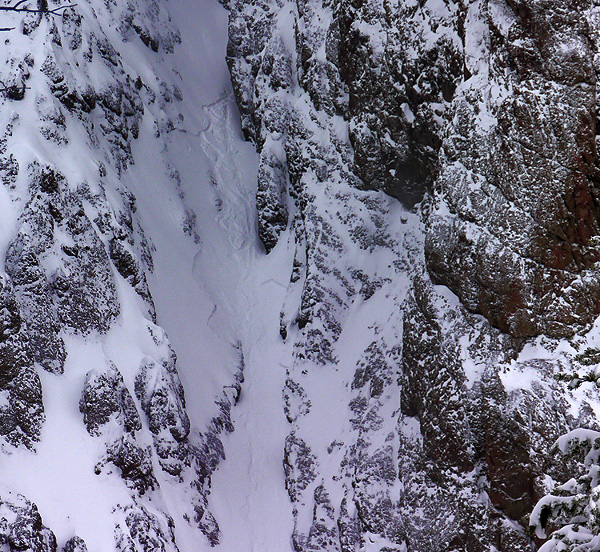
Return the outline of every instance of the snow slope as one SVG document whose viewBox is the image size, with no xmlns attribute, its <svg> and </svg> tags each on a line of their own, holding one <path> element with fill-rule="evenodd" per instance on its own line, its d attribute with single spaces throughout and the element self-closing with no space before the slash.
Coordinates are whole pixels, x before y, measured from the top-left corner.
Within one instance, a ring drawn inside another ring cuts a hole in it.
<svg viewBox="0 0 600 552">
<path fill-rule="evenodd" d="M 282 343 L 279 333 L 279 314 L 287 286 L 286 276 L 290 273 L 293 250 L 284 243 L 267 258 L 257 237 L 255 207 L 257 157 L 252 145 L 243 140 L 225 59 L 227 12 L 216 2 L 205 0 L 194 3 L 179 1 L 170 4 L 170 12 L 182 35 L 182 46 L 175 51 L 173 67 L 183 77 L 180 85 L 184 94 L 182 109 L 185 119 L 179 131 L 171 133 L 168 144 L 169 158 L 180 172 L 184 206 L 195 213 L 200 241 L 184 261 L 174 259 L 184 255 L 170 245 L 176 240 L 166 240 L 163 249 L 152 232 L 157 247 L 154 292 L 160 322 L 166 329 L 180 356 L 180 372 L 188 398 L 190 415 L 201 423 L 207 417 L 200 414 L 210 405 L 222 381 L 207 385 L 207 380 L 223 378 L 221 370 L 227 359 L 227 348 L 240 341 L 245 363 L 241 400 L 231 414 L 236 432 L 223 438 L 226 458 L 214 476 L 210 504 L 222 530 L 221 550 L 229 551 L 289 550 L 292 527 L 291 504 L 285 490 L 282 462 L 284 440 L 288 430 L 282 407 L 281 399 L 290 347 Z M 159 235 L 168 225 L 160 215 L 163 205 L 141 189 L 139 194 L 155 207 L 148 227 Z M 173 287 L 173 274 L 177 274 L 177 282 Z"/>
</svg>

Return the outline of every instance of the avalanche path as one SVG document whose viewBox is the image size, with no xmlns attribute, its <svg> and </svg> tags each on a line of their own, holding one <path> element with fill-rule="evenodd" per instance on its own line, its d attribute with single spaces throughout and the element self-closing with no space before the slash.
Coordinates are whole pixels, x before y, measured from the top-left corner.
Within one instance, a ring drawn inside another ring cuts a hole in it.
<svg viewBox="0 0 600 552">
<path fill-rule="evenodd" d="M 148 209 L 154 219 L 152 237 L 157 249 L 153 291 L 160 322 L 166 329 L 180 356 L 180 372 L 188 400 L 188 410 L 197 427 L 206 422 L 217 391 L 227 384 L 227 374 L 234 362 L 232 345 L 240 343 L 245 367 L 241 399 L 231 413 L 236 432 L 222 437 L 226 457 L 214 475 L 210 506 L 221 528 L 220 550 L 226 552 L 291 551 L 292 507 L 284 487 L 283 444 L 289 429 L 283 412 L 281 395 L 291 352 L 279 337 L 279 314 L 291 269 L 293 251 L 285 241 L 267 258 L 257 236 L 255 206 L 257 156 L 252 145 L 243 140 L 225 59 L 227 32 L 227 12 L 214 0 L 176 0 L 169 5 L 172 16 L 181 33 L 182 43 L 175 51 L 173 70 L 181 76 L 183 122 L 169 135 L 168 157 L 180 176 L 175 187 L 187 210 L 182 216 L 191 218 L 196 239 L 173 251 L 171 237 L 160 238 L 173 214 L 147 192 L 143 195 L 154 202 Z M 199 550 L 200 543 L 190 534 L 177 534 L 178 544 L 183 551 Z M 153 157 L 148 154 L 146 172 L 152 171 Z M 174 269 L 180 272 L 173 283 Z"/>
<path fill-rule="evenodd" d="M 291 250 L 282 249 L 268 259 L 258 244 L 253 206 L 255 194 L 255 172 L 241 166 L 238 160 L 243 157 L 236 147 L 240 132 L 236 126 L 237 112 L 232 96 L 228 96 L 209 108 L 210 125 L 202 135 L 202 145 L 211 162 L 213 184 L 217 190 L 219 215 L 216 220 L 230 242 L 230 247 L 210 247 L 197 254 L 194 267 L 196 278 L 204 286 L 208 285 L 216 306 L 212 316 L 219 321 L 212 326 L 229 327 L 234 335 L 239 337 L 244 358 L 246 380 L 242 388 L 242 398 L 232 413 L 236 432 L 224 441 L 227 459 L 213 477 L 212 508 L 222 528 L 222 549 L 228 551 L 289 550 L 292 526 L 290 501 L 285 490 L 282 466 L 283 443 L 287 434 L 287 423 L 283 414 L 281 397 L 291 345 L 283 345 L 279 334 L 279 314 L 287 284 L 276 279 L 291 272 Z M 223 269 L 233 279 L 223 287 Z"/>
</svg>

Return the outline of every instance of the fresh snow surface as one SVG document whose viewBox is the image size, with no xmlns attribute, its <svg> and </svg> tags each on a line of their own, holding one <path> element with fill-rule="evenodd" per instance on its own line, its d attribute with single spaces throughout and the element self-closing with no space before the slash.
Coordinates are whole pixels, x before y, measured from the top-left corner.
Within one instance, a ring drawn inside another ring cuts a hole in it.
<svg viewBox="0 0 600 552">
<path fill-rule="evenodd" d="M 233 345 L 241 343 L 245 366 L 241 400 L 231 413 L 236 432 L 223 438 L 226 457 L 214 475 L 209 505 L 220 526 L 223 540 L 217 549 L 226 552 L 291 551 L 292 507 L 284 487 L 283 444 L 289 428 L 283 412 L 281 395 L 286 375 L 285 359 L 292 355 L 279 336 L 279 314 L 291 268 L 293 252 L 286 239 L 267 258 L 257 237 L 255 206 L 257 159 L 253 146 L 243 140 L 225 58 L 227 34 L 227 12 L 214 0 L 174 0 L 168 7 L 183 41 L 169 61 L 182 79 L 177 83 L 184 93 L 182 111 L 185 118 L 168 138 L 168 158 L 181 175 L 182 202 L 171 184 L 172 198 L 164 197 L 167 185 L 152 176 L 166 172 L 156 165 L 161 156 L 150 143 L 139 142 L 136 157 L 146 156 L 133 170 L 146 173 L 134 179 L 144 227 L 157 249 L 154 255 L 156 270 L 150 282 L 158 313 L 158 323 L 165 328 L 179 356 L 178 368 L 186 393 L 188 412 L 195 427 L 201 430 L 214 411 L 214 400 L 223 386 L 231 382 L 232 369 L 237 368 L 238 357 Z M 211 549 L 195 531 L 185 531 L 185 524 L 178 524 L 177 542 L 182 552 Z M 181 234 L 181 205 L 196 214 L 199 244 Z"/>
</svg>

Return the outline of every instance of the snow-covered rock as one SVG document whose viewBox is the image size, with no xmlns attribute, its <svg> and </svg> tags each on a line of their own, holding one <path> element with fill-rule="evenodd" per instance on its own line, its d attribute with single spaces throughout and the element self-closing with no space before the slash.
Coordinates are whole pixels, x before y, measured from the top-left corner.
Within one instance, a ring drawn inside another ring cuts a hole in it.
<svg viewBox="0 0 600 552">
<path fill-rule="evenodd" d="M 545 478 L 565 475 L 545 459 L 555 438 L 575 425 L 592 423 L 583 398 L 575 396 L 553 376 L 573 369 L 579 341 L 559 341 L 590 329 L 598 313 L 595 236 L 598 230 L 595 129 L 596 78 L 593 68 L 595 9 L 591 3 L 527 2 L 403 2 L 368 0 L 359 2 L 230 0 L 228 63 L 245 133 L 260 153 L 257 202 L 260 235 L 268 253 L 283 240 L 284 206 L 296 252 L 281 323 L 281 336 L 295 343 L 284 391 L 285 413 L 291 425 L 285 448 L 286 485 L 293 504 L 295 550 L 532 550 L 535 545 L 527 533 L 527 515 L 544 492 Z M 376 191 L 397 197 L 406 209 L 418 204 L 415 216 Z M 528 338 L 545 335 L 537 349 Z"/>
<path fill-rule="evenodd" d="M 531 551 L 541 542 L 529 533 L 529 514 L 554 483 L 568 479 L 569 467 L 554 460 L 550 448 L 560 435 L 578 426 L 597 430 L 600 408 L 593 365 L 599 348 L 598 209 L 596 131 L 599 9 L 592 1 L 228 0 L 221 7 L 211 0 L 133 0 L 126 2 L 86 0 L 75 5 L 25 1 L 26 12 L 2 11 L 7 27 L 0 63 L 0 250 L 4 262 L 0 290 L 0 470 L 11 489 L 1 493 L 0 528 L 9 550 L 119 551 L 278 550 L 346 552 Z"/>
<path fill-rule="evenodd" d="M 0 284 L 0 432 L 5 482 L 15 491 L 31 493 L 46 515 L 58 523 L 58 540 L 42 526 L 35 504 L 19 496 L 17 507 L 7 497 L 2 521 L 11 550 L 178 550 L 175 533 L 183 534 L 185 551 L 193 539 L 208 547 L 219 542 L 219 527 L 208 507 L 211 475 L 224 453 L 219 433 L 233 430 L 229 411 L 235 400 L 222 390 L 240 384 L 234 352 L 224 360 L 224 372 L 208 385 L 206 413 L 189 419 L 175 354 L 164 329 L 157 325 L 157 313 L 151 288 L 157 250 L 146 230 L 166 229 L 152 222 L 150 211 L 141 209 L 133 190 L 141 176 L 132 169 L 145 168 L 147 151 L 153 147 L 165 173 L 141 172 L 160 188 L 154 203 L 173 204 L 169 231 L 196 249 L 199 239 L 190 223 L 196 215 L 185 203 L 178 172 L 167 150 L 176 127 L 183 127 L 184 99 L 179 85 L 182 80 L 168 61 L 181 39 L 163 2 L 91 2 L 69 5 L 52 2 L 18 2 L 19 11 L 1 11 L 6 20 L 1 65 L 0 169 L 2 181 L 0 244 L 4 266 Z M 18 473 L 29 462 L 40 484 L 32 488 Z M 53 495 L 60 486 L 78 489 L 67 501 Z M 73 481 L 54 481 L 52 473 L 72 469 Z M 173 276 L 201 291 L 190 268 L 188 275 Z M 64 451 L 45 450 L 56 436 L 65 443 Z M 16 542 L 17 525 L 24 528 L 30 541 Z M 73 536 L 70 519 L 82 529 L 81 538 Z M 82 449 L 75 455 L 68 452 L 72 444 Z M 47 387 L 56 390 L 48 398 Z"/>
</svg>

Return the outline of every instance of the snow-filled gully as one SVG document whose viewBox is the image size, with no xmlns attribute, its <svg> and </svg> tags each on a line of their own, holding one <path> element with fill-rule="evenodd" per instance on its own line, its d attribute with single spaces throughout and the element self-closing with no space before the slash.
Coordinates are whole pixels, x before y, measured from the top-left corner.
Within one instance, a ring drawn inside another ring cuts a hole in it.
<svg viewBox="0 0 600 552">
<path fill-rule="evenodd" d="M 195 275 L 201 285 L 210 287 L 212 296 L 216 298 L 216 308 L 211 315 L 211 325 L 226 327 L 238 338 L 244 355 L 245 375 L 241 398 L 233 413 L 235 432 L 224 438 L 226 460 L 214 475 L 211 507 L 221 526 L 222 532 L 221 550 L 242 551 L 289 550 L 292 528 L 291 505 L 285 489 L 282 462 L 284 440 L 288 430 L 282 407 L 281 399 L 290 347 L 283 344 L 279 335 L 279 313 L 287 284 L 277 280 L 289 272 L 292 252 L 283 247 L 267 259 L 256 238 L 253 204 L 255 191 L 255 173 L 242 170 L 239 160 L 242 155 L 236 144 L 240 142 L 240 132 L 236 124 L 237 111 L 232 97 L 228 96 L 206 109 L 211 122 L 201 135 L 201 146 L 210 162 L 211 182 L 218 196 L 216 222 L 229 242 L 218 251 L 212 247 L 197 254 L 195 261 Z M 214 279 L 224 265 L 233 279 L 222 287 L 222 278 Z M 221 255 L 220 269 L 210 265 Z"/>
<path fill-rule="evenodd" d="M 283 412 L 281 395 L 291 354 L 289 345 L 283 344 L 279 336 L 279 312 L 284 298 L 293 252 L 285 242 L 267 258 L 259 243 L 256 231 L 255 197 L 257 159 L 253 147 L 243 140 L 226 64 L 227 12 L 214 0 L 198 1 L 178 0 L 169 7 L 182 36 L 182 45 L 175 54 L 175 64 L 194 68 L 183 75 L 185 132 L 173 133 L 169 151 L 182 176 L 181 182 L 187 206 L 196 213 L 200 244 L 193 256 L 190 274 L 200 291 L 212 304 L 203 310 L 200 323 L 206 335 L 215 335 L 215 341 L 203 337 L 200 343 L 186 343 L 187 324 L 179 324 L 167 299 L 158 306 L 158 313 L 166 312 L 170 321 L 162 320 L 180 355 L 190 358 L 200 349 L 222 348 L 224 344 L 241 343 L 245 367 L 241 399 L 231 413 L 236 432 L 223 437 L 226 458 L 213 476 L 210 506 L 220 525 L 222 538 L 218 549 L 229 552 L 291 551 L 292 507 L 284 487 L 283 444 L 289 428 Z M 194 370 L 203 367 L 192 362 L 179 365 L 188 398 L 190 416 L 195 417 L 194 408 L 206 409 L 195 397 L 198 377 Z M 208 548 L 208 544 L 181 542 L 187 535 L 178 535 L 178 543 L 183 552 Z M 222 362 L 218 355 L 203 350 L 208 362 Z M 198 61 L 190 65 L 190 56 Z M 165 288 L 158 282 L 157 289 Z"/>
</svg>

